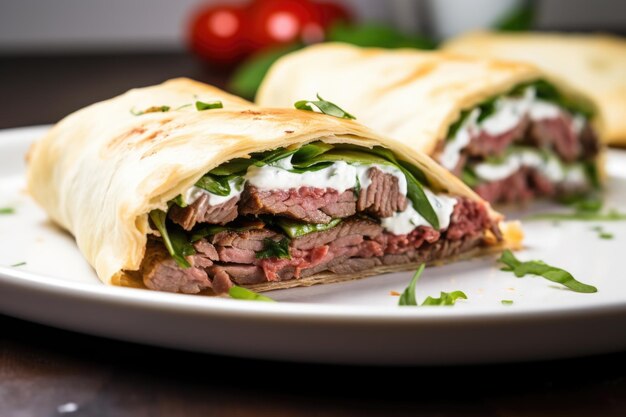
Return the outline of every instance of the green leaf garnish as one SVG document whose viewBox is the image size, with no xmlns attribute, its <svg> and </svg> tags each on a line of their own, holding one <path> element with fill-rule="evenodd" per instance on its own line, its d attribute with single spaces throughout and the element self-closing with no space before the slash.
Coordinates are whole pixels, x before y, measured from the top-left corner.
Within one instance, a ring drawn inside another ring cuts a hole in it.
<svg viewBox="0 0 626 417">
<path fill-rule="evenodd" d="M 515 302 L 512 300 L 501 300 L 501 304 L 504 305 L 511 305 Z"/>
<path fill-rule="evenodd" d="M 475 173 L 472 168 L 466 165 L 463 169 L 461 174 L 461 178 L 464 183 L 471 187 L 473 187 L 477 186 L 481 182 L 477 175 Z"/>
<path fill-rule="evenodd" d="M 398 306 L 418 306 L 416 298 L 415 289 L 417 282 L 421 276 L 425 268 L 425 264 L 421 264 L 417 270 L 414 274 L 410 283 L 400 296 Z"/>
<path fill-rule="evenodd" d="M 162 112 L 167 112 L 170 110 L 170 106 L 162 105 L 164 106 L 153 106 L 146 109 L 142 111 L 138 111 L 133 108 L 132 107 L 130 111 L 133 115 L 137 116 L 149 113 Z"/>
<path fill-rule="evenodd" d="M 236 286 L 232 286 L 229 290 L 229 296 L 234 299 L 242 300 L 255 301 L 272 302 L 276 302 L 269 297 L 262 295 L 248 289 L 242 287 Z"/>
<path fill-rule="evenodd" d="M 188 204 L 184 201 L 183 196 L 179 194 L 179 195 L 172 200 L 176 205 L 182 208 L 184 208 L 188 206 Z"/>
<path fill-rule="evenodd" d="M 462 110 L 459 119 L 454 122 L 449 128 L 447 133 L 446 140 L 450 140 L 455 137 L 462 124 L 463 124 L 472 111 L 469 110 Z"/>
<path fill-rule="evenodd" d="M 264 238 L 264 249 L 256 253 L 256 258 L 261 259 L 273 258 L 284 259 L 292 259 L 289 251 L 290 238 L 284 238 L 279 241 L 275 241 L 270 238 Z"/>
<path fill-rule="evenodd" d="M 318 93 L 317 95 L 318 101 L 313 101 L 303 100 L 297 101 L 294 105 L 296 109 L 310 111 L 314 111 L 313 106 L 315 106 L 321 113 L 332 116 L 345 119 L 356 119 L 356 117 L 342 109 L 335 104 L 329 101 L 323 100 Z"/>
<path fill-rule="evenodd" d="M 0 215 L 6 215 L 13 214 L 15 213 L 15 209 L 11 207 L 0 207 Z"/>
<path fill-rule="evenodd" d="M 223 103 L 220 101 L 209 102 L 195 101 L 195 106 L 198 111 L 201 111 L 213 109 L 218 109 L 223 108 Z"/>
<path fill-rule="evenodd" d="M 26 262 L 23 261 L 12 265 L 9 266 L 13 267 L 18 267 L 26 265 Z"/>
<path fill-rule="evenodd" d="M 159 231 L 165 246 L 171 256 L 181 268 L 188 268 L 191 266 L 185 257 L 195 254 L 195 250 L 191 244 L 187 239 L 186 234 L 180 229 L 175 227 L 169 232 L 166 226 L 166 218 L 167 214 L 164 211 L 157 209 L 151 211 L 149 215 L 152 221 Z"/>
<path fill-rule="evenodd" d="M 522 277 L 528 274 L 541 276 L 553 282 L 561 284 L 575 292 L 586 293 L 593 293 L 597 292 L 597 288 L 593 286 L 582 283 L 578 281 L 568 272 L 564 270 L 547 264 L 542 261 L 529 261 L 523 262 L 517 259 L 510 250 L 505 250 L 502 254 L 498 261 L 506 265 L 501 270 L 512 272 L 518 277 Z"/>
<path fill-rule="evenodd" d="M 231 188 L 229 184 L 229 178 L 217 177 L 207 174 L 198 180 L 195 185 L 196 186 L 209 192 L 216 195 L 223 196 L 227 196 L 231 193 Z"/>
<path fill-rule="evenodd" d="M 440 298 L 427 297 L 422 304 L 422 306 L 453 306 L 458 299 L 468 299 L 464 292 L 460 291 L 454 291 L 450 293 L 444 292 L 440 292 Z"/>
<path fill-rule="evenodd" d="M 598 233 L 598 237 L 601 239 L 609 240 L 614 238 L 614 235 L 611 233 L 604 231 L 605 230 L 601 227 L 603 226 L 596 226 L 592 228 L 592 230 L 597 232 Z"/>
<path fill-rule="evenodd" d="M 319 232 L 331 229 L 340 223 L 343 219 L 334 219 L 326 224 L 313 224 L 296 221 L 282 217 L 278 217 L 274 223 L 281 228 L 290 238 L 298 238 L 314 232 Z"/>
<path fill-rule="evenodd" d="M 413 276 L 410 283 L 400 296 L 398 304 L 400 306 L 417 306 L 419 305 L 417 301 L 415 287 L 425 268 L 425 264 L 421 264 Z M 467 299 L 467 296 L 461 291 L 454 291 L 450 293 L 444 292 L 440 292 L 440 298 L 427 297 L 421 305 L 422 306 L 451 306 L 455 304 L 458 299 Z"/>
<path fill-rule="evenodd" d="M 243 175 L 247 170 L 249 166 L 258 161 L 252 158 L 236 158 L 224 163 L 210 171 L 209 174 L 218 176 L 222 176 Z"/>
</svg>

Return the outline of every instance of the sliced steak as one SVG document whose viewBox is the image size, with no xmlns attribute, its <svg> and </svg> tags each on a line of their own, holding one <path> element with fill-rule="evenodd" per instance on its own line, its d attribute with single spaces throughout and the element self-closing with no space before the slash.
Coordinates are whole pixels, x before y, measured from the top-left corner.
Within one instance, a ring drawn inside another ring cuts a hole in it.
<svg viewBox="0 0 626 417">
<path fill-rule="evenodd" d="M 268 229 L 252 229 L 244 231 L 236 231 L 228 230 L 215 234 L 211 239 L 211 243 L 216 246 L 233 247 L 244 250 L 259 251 L 264 248 L 264 238 L 272 238 L 276 239 L 282 237 L 273 231 Z"/>
<path fill-rule="evenodd" d="M 336 226 L 325 231 L 315 233 L 311 233 L 301 237 L 292 239 L 291 246 L 296 249 L 306 250 L 325 245 L 339 238 L 351 235 L 363 236 L 372 239 L 382 233 L 382 227 L 375 221 L 365 218 L 360 218 L 357 217 L 344 220 Z"/>
<path fill-rule="evenodd" d="M 492 203 L 524 203 L 538 197 L 552 197 L 558 195 L 567 194 L 564 188 L 558 185 L 538 171 L 532 168 L 523 167 L 503 180 L 487 182 L 478 185 L 473 189 L 483 198 Z M 579 190 L 580 187 L 575 187 Z"/>
<path fill-rule="evenodd" d="M 376 168 L 370 168 L 368 175 L 371 182 L 367 188 L 361 189 L 357 203 L 357 210 L 360 212 L 366 212 L 377 217 L 390 217 L 396 212 L 400 212 L 406 209 L 408 202 L 405 196 L 400 193 L 398 178 L 390 174 L 387 174 Z"/>
<path fill-rule="evenodd" d="M 374 257 L 375 258 L 352 258 L 348 259 L 343 262 L 330 266 L 328 269 L 332 272 L 339 274 L 345 274 L 354 273 L 373 268 L 382 265 L 382 260 L 378 258 Z"/>
<path fill-rule="evenodd" d="M 567 115 L 563 114 L 560 117 L 548 119 L 537 120 L 532 123 L 529 132 L 529 139 L 540 148 L 552 148 L 561 158 L 564 162 L 574 162 L 581 156 L 582 152 L 581 142 L 576 132 L 574 131 L 572 118 Z"/>
<path fill-rule="evenodd" d="M 240 285 L 247 285 L 265 282 L 267 281 L 262 269 L 260 267 L 252 265 L 217 265 L 209 270 L 209 273 L 215 276 L 214 281 L 219 276 L 223 279 L 227 278 L 228 280 Z M 223 277 L 225 273 L 227 277 Z"/>
<path fill-rule="evenodd" d="M 476 135 L 472 137 L 469 143 L 464 149 L 465 154 L 472 157 L 482 157 L 500 155 L 515 141 L 521 140 L 525 137 L 529 123 L 529 119 L 525 117 L 514 127 L 510 130 L 497 135 L 491 135 L 482 130 Z"/>
<path fill-rule="evenodd" d="M 452 214 L 450 224 L 448 228 L 445 232 L 445 240 L 454 241 L 471 238 L 481 238 L 486 230 L 491 229 L 493 223 L 485 206 L 468 199 L 462 198 L 457 201 Z"/>
<path fill-rule="evenodd" d="M 310 223 L 323 224 L 330 222 L 333 218 L 346 217 L 355 214 L 355 208 L 353 192 L 349 190 L 341 194 L 337 191 L 329 188 L 325 189 L 310 187 L 303 187 L 286 190 L 259 190 L 253 186 L 246 185 L 242 197 L 239 213 L 256 215 L 261 214 L 271 214 L 284 216 Z M 354 203 L 349 204 L 350 197 Z M 327 214 L 325 210 L 329 211 L 332 215 Z"/>
<path fill-rule="evenodd" d="M 204 194 L 192 204 L 184 208 L 174 204 L 169 208 L 168 215 L 171 220 L 181 226 L 186 230 L 190 230 L 198 223 L 225 224 L 233 220 L 238 216 L 237 205 L 239 197 L 234 197 L 221 204 L 213 206 L 209 204 L 209 196 Z"/>
<path fill-rule="evenodd" d="M 146 249 L 146 252 L 141 267 L 141 272 L 144 284 L 150 289 L 169 292 L 179 292 L 193 294 L 208 288 L 212 288 L 212 284 L 207 274 L 203 268 L 194 266 L 184 269 L 179 267 L 174 260 L 169 254 L 160 240 L 149 239 Z"/>
</svg>

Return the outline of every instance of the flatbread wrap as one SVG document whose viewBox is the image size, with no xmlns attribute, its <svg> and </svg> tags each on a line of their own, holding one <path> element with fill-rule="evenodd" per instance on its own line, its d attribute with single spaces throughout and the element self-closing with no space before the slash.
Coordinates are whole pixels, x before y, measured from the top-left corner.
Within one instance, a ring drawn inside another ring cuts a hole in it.
<svg viewBox="0 0 626 417">
<path fill-rule="evenodd" d="M 603 137 L 608 144 L 626 146 L 626 39 L 616 36 L 604 34 L 577 34 L 526 32 L 514 33 L 472 32 L 448 41 L 444 46 L 444 50 L 480 57 L 509 59 L 532 63 L 555 77 L 561 78 L 585 93 L 596 101 L 605 122 L 605 131 Z"/>
<path fill-rule="evenodd" d="M 185 79 L 175 79 L 156 86 L 131 90 L 123 95 L 87 107 L 63 119 L 29 151 L 28 190 L 54 221 L 74 235 L 77 245 L 104 283 L 173 292 L 222 294 L 235 284 L 260 291 L 352 279 L 384 272 L 414 268 L 418 263 L 444 262 L 520 245 L 521 233 L 518 224 L 503 224 L 501 215 L 431 159 L 400 142 L 385 138 L 352 121 L 302 110 L 260 108 L 211 87 Z"/>
<path fill-rule="evenodd" d="M 473 58 L 438 52 L 427 51 L 362 48 L 341 44 L 323 44 L 309 47 L 279 59 L 269 71 L 258 92 L 257 105 L 291 107 L 296 100 L 315 100 L 316 95 L 334 102 L 354 115 L 358 121 L 386 136 L 390 136 L 412 148 L 427 153 L 473 188 L 479 195 L 493 203 L 527 202 L 539 197 L 567 197 L 586 193 L 598 187 L 601 179 L 599 136 L 603 130 L 592 100 L 566 84 L 547 76 L 534 66 L 521 63 Z"/>
</svg>

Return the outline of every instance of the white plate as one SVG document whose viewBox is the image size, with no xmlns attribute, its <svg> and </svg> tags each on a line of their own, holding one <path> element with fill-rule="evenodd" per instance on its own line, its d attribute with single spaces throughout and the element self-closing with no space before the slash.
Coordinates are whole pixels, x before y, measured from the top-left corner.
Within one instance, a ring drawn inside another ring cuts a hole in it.
<svg viewBox="0 0 626 417">
<path fill-rule="evenodd" d="M 191 350 L 249 357 L 285 360 L 372 364 L 434 364 L 477 363 L 555 358 L 623 350 L 626 346 L 626 222 L 603 223 L 604 228 L 615 235 L 614 240 L 601 240 L 592 228 L 601 223 L 563 222 L 557 226 L 549 222 L 526 223 L 527 249 L 517 255 L 523 260 L 540 259 L 568 270 L 582 281 L 597 286 L 600 292 L 593 294 L 574 293 L 539 277 L 518 278 L 499 270 L 494 259 L 484 259 L 427 269 L 417 287 L 418 299 L 444 291 L 463 290 L 470 298 L 452 307 L 397 308 L 398 297 L 390 295 L 391 290 L 401 292 L 410 280 L 411 273 L 396 273 L 345 283 L 280 291 L 271 294 L 279 303 L 260 303 L 102 286 L 76 248 L 71 237 L 51 224 L 24 191 L 24 155 L 30 142 L 44 131 L 45 126 L 0 131 L 0 206 L 15 207 L 15 215 L 0 215 L 0 266 L 0 303 L 0 312 L 22 318 L 77 331 L 126 340 Z M 626 152 L 610 151 L 608 168 L 610 176 L 607 206 L 626 206 Z M 502 299 L 514 300 L 513 306 L 501 305 Z M 22 267 L 7 267 L 20 262 L 27 262 Z M 563 209 L 546 205 L 543 209 Z"/>
</svg>

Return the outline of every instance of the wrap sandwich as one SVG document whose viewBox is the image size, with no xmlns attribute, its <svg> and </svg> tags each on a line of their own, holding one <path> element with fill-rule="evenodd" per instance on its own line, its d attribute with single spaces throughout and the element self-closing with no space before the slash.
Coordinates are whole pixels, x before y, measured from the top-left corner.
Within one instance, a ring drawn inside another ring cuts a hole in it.
<svg viewBox="0 0 626 417">
<path fill-rule="evenodd" d="M 185 79 L 175 79 L 160 85 L 132 90 L 112 99 L 89 106 L 63 119 L 30 150 L 28 169 L 28 190 L 52 219 L 75 236 L 78 247 L 105 284 L 137 286 L 169 292 L 222 294 L 235 284 L 260 291 L 358 278 L 383 272 L 409 269 L 422 262 L 443 262 L 520 245 L 521 233 L 516 224 L 505 225 L 500 214 L 428 157 L 395 140 L 382 137 L 355 122 L 304 110 L 260 108 L 208 86 Z"/>
<path fill-rule="evenodd" d="M 549 78 L 535 67 L 526 64 L 457 56 L 439 52 L 362 48 L 341 44 L 323 44 L 309 47 L 279 59 L 269 71 L 258 92 L 257 101 L 258 105 L 288 107 L 298 100 L 316 100 L 316 95 L 334 102 L 354 115 L 358 121 L 386 136 L 390 136 L 412 148 L 427 153 L 473 188 L 479 195 L 493 203 L 526 202 L 538 197 L 567 197 L 586 193 L 599 186 L 599 166 L 601 123 L 597 116 L 593 103 L 582 94 L 555 79 Z"/>
<path fill-rule="evenodd" d="M 595 100 L 603 116 L 605 123 L 605 130 L 603 138 L 609 144 L 626 146 L 626 39 L 615 36 L 600 34 L 518 33 L 473 32 L 451 40 L 444 45 L 444 49 L 452 52 L 488 58 L 499 58 L 531 62 L 556 77 L 561 78 L 587 94 Z"/>
</svg>

